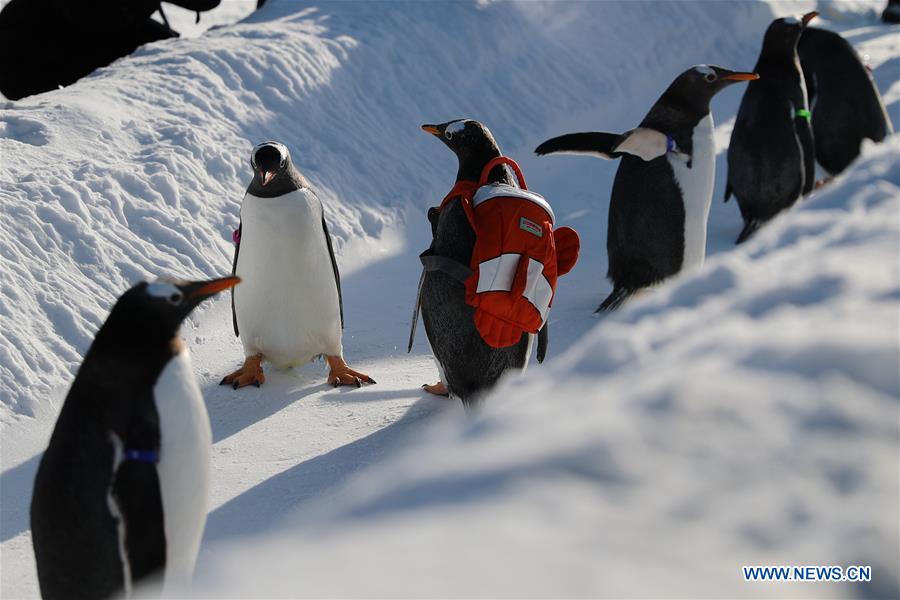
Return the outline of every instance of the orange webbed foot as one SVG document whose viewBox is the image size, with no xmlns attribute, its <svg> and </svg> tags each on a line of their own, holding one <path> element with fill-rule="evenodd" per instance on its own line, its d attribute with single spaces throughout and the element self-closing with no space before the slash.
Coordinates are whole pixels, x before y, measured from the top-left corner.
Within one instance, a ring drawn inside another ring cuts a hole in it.
<svg viewBox="0 0 900 600">
<path fill-rule="evenodd" d="M 351 369 L 341 356 L 325 356 L 326 360 L 329 366 L 328 383 L 335 387 L 342 385 L 354 385 L 361 388 L 362 383 L 376 384 L 375 380 L 368 375 Z"/>
<path fill-rule="evenodd" d="M 265 381 L 265 376 L 261 365 L 262 359 L 262 355 L 258 354 L 250 357 L 247 357 L 242 367 L 230 374 L 225 376 L 220 382 L 220 385 L 231 385 L 233 389 L 237 389 L 251 385 L 259 388 Z"/>
<path fill-rule="evenodd" d="M 433 384 L 423 384 L 422 387 L 423 390 L 431 394 L 444 397 L 449 397 L 449 390 L 446 384 L 442 381 L 438 381 L 437 383 Z"/>
</svg>

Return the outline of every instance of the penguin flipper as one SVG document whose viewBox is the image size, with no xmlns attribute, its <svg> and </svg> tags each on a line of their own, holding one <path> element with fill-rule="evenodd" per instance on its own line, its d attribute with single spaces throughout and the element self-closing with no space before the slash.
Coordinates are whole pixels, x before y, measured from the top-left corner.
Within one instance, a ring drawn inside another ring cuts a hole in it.
<svg viewBox="0 0 900 600">
<path fill-rule="evenodd" d="M 163 507 L 156 465 L 152 463 L 125 460 L 118 468 L 111 491 L 120 515 L 125 533 L 124 542 L 132 580 L 136 582 L 154 574 L 162 575 L 161 571 L 166 566 L 166 544 Z"/>
<path fill-rule="evenodd" d="M 682 156 L 689 161 L 691 157 L 677 149 L 672 138 L 666 134 L 651 128 L 640 127 L 623 133 L 614 148 L 616 153 L 627 153 L 638 157 L 647 162 L 672 152 Z"/>
<path fill-rule="evenodd" d="M 621 142 L 621 134 L 598 132 L 583 132 L 562 135 L 545 141 L 535 149 L 535 153 L 540 156 L 555 153 L 590 155 L 606 159 L 618 158 L 622 154 L 614 152 L 615 146 Z"/>
<path fill-rule="evenodd" d="M 335 278 L 338 296 L 341 322 L 341 328 L 343 331 L 344 325 L 344 318 L 342 294 L 339 270 L 334 253 L 331 237 L 323 213 L 322 221 L 322 225 L 330 258 Z"/>
<path fill-rule="evenodd" d="M 548 329 L 549 321 L 544 323 L 543 327 L 538 331 L 537 338 L 538 343 L 537 348 L 537 354 L 536 356 L 538 363 L 543 363 L 544 359 L 545 359 L 549 341 L 549 334 Z"/>
<path fill-rule="evenodd" d="M 727 203 L 733 192 L 732 188 L 731 187 L 730 182 L 727 182 L 726 185 L 723 202 Z"/>
<path fill-rule="evenodd" d="M 242 228 L 242 223 L 239 222 L 239 226 L 236 233 L 235 249 L 234 253 L 232 275 L 236 275 L 236 270 L 240 247 L 240 240 Z M 234 287 L 231 290 L 231 303 L 233 322 L 233 329 L 236 336 L 239 337 L 239 330 L 236 315 L 234 292 Z"/>
</svg>

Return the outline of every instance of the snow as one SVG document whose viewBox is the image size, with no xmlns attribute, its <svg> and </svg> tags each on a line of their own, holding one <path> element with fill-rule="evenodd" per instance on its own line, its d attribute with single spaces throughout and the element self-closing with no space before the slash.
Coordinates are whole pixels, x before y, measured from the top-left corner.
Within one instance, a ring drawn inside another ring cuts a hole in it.
<svg viewBox="0 0 900 600">
<path fill-rule="evenodd" d="M 900 35 L 872 19 L 882 2 L 586 3 L 269 3 L 237 24 L 150 45 L 66 89 L 0 105 L 0 330 L 0 531 L 3 598 L 37 596 L 27 513 L 34 473 L 74 371 L 117 295 L 142 278 L 219 276 L 229 272 L 239 203 L 248 182 L 250 149 L 265 139 L 282 140 L 323 201 L 343 276 L 348 362 L 380 382 L 364 389 L 331 389 L 321 363 L 290 371 L 268 370 L 264 387 L 237 392 L 216 383 L 242 359 L 226 296 L 200 307 L 182 330 L 213 422 L 213 468 L 210 512 L 192 594 L 200 596 L 769 596 L 898 596 L 898 580 L 898 399 L 900 395 L 900 136 L 867 148 L 858 164 L 739 248 L 732 246 L 741 224 L 735 204 L 722 204 L 725 147 L 744 85 L 733 85 L 714 99 L 717 172 L 704 267 L 646 293 L 619 313 L 597 321 L 591 312 L 606 292 L 605 220 L 615 163 L 586 158 L 532 156 L 538 142 L 570 130 L 631 130 L 673 77 L 691 65 L 712 63 L 740 71 L 754 65 L 763 30 L 774 17 L 820 9 L 819 26 L 838 28 L 867 57 L 894 122 L 900 122 Z M 580 231 L 583 255 L 574 271 L 562 279 L 552 311 L 549 361 L 501 384 L 479 418 L 467 418 L 458 404 L 425 396 L 418 386 L 437 377 L 424 336 L 404 354 L 419 265 L 415 257 L 427 244 L 426 210 L 449 190 L 457 166 L 450 152 L 418 126 L 463 115 L 482 120 L 564 224 Z M 744 584 L 741 564 L 872 564 L 872 584 Z"/>
</svg>

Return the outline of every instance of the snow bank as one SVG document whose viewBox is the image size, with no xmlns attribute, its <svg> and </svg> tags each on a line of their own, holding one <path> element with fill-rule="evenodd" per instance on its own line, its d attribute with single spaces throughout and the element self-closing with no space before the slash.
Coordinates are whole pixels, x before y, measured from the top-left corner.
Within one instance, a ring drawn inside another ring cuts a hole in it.
<svg viewBox="0 0 900 600">
<path fill-rule="evenodd" d="M 549 367 L 506 382 L 489 397 L 484 415 L 470 422 L 447 421 L 424 432 L 403 455 L 364 474 L 329 503 L 264 536 L 218 548 L 202 574 L 198 596 L 463 596 L 568 597 L 833 596 L 898 597 L 898 419 L 900 334 L 900 136 L 894 136 L 814 199 L 779 218 L 739 250 L 713 259 L 702 272 L 659 290 L 604 321 Z M 852 585 L 743 583 L 741 565 L 872 565 L 873 583 L 857 589 Z"/>
<path fill-rule="evenodd" d="M 0 423 L 34 413 L 34 403 L 61 393 L 116 295 L 142 277 L 164 273 L 182 276 L 219 275 L 230 270 L 231 236 L 246 183 L 248 152 L 256 142 L 275 137 L 290 146 L 295 163 L 321 191 L 343 269 L 359 268 L 386 252 L 384 231 L 398 225 L 409 206 L 420 212 L 444 194 L 455 169 L 451 154 L 418 131 L 418 124 L 458 116 L 477 116 L 489 124 L 504 149 L 522 156 L 574 114 L 611 108 L 629 127 L 647 106 L 632 107 L 631 98 L 659 94 L 674 74 L 696 62 L 728 62 L 756 53 L 756 34 L 772 17 L 766 3 L 729 4 L 725 11 L 711 3 L 599 5 L 541 3 L 507 4 L 337 2 L 324 5 L 272 1 L 239 24 L 209 31 L 203 37 L 154 43 L 65 89 L 0 106 L 0 224 L 4 277 L 0 289 Z M 347 253 L 350 240 L 366 250 Z"/>
</svg>

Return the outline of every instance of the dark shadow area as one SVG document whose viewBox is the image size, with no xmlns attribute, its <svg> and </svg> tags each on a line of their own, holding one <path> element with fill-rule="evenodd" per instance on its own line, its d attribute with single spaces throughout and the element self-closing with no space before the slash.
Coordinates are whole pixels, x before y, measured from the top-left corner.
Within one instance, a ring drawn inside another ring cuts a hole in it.
<svg viewBox="0 0 900 600">
<path fill-rule="evenodd" d="M 38 454 L 19 465 L 0 473 L 0 542 L 4 542 L 30 529 L 30 509 L 31 493 L 34 479 L 42 454 Z"/>
<path fill-rule="evenodd" d="M 246 535 L 267 529 L 275 522 L 312 500 L 325 496 L 363 468 L 383 461 L 396 450 L 429 419 L 440 413 L 444 408 L 441 400 L 426 398 L 417 401 L 401 418 L 390 425 L 359 440 L 308 460 L 270 478 L 229 501 L 209 514 L 202 546 L 231 537 Z"/>
</svg>

